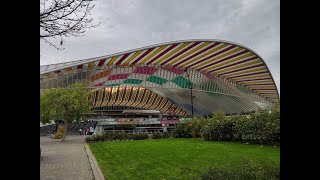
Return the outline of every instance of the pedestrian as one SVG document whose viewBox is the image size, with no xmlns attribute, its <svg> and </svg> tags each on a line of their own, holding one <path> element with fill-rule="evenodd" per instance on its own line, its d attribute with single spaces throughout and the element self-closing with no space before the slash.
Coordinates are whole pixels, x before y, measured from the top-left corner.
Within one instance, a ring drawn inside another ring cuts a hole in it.
<svg viewBox="0 0 320 180">
<path fill-rule="evenodd" d="M 92 135 L 94 131 L 93 127 L 90 127 L 90 129 L 89 133 L 90 131 L 89 135 Z"/>
<path fill-rule="evenodd" d="M 82 129 L 80 127 L 79 131 L 79 135 L 82 135 Z"/>
</svg>

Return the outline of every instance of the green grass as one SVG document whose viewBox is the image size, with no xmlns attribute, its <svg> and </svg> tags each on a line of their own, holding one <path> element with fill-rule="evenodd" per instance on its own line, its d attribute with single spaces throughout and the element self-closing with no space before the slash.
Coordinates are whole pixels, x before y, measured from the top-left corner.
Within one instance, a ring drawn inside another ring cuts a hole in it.
<svg viewBox="0 0 320 180">
<path fill-rule="evenodd" d="M 233 169 L 237 170 L 243 168 L 242 160 L 246 159 L 252 162 L 266 161 L 270 162 L 276 167 L 280 167 L 280 147 L 252 145 L 228 142 L 209 142 L 191 138 L 189 139 L 162 139 L 146 140 L 128 141 L 112 142 L 94 143 L 89 145 L 91 150 L 96 158 L 102 171 L 107 179 L 150 179 L 154 180 L 169 179 L 196 179 L 200 173 L 212 166 L 222 168 Z"/>
</svg>

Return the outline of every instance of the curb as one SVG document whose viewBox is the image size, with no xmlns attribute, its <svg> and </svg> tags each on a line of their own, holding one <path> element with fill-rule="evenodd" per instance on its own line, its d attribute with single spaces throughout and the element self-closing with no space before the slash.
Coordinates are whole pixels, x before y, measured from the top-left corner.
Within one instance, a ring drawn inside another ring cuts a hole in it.
<svg viewBox="0 0 320 180">
<path fill-rule="evenodd" d="M 84 147 L 86 151 L 87 157 L 88 157 L 89 163 L 91 167 L 92 173 L 93 171 L 94 180 L 105 180 L 103 173 L 102 173 L 100 168 L 99 167 L 97 162 L 90 149 L 89 148 L 88 144 L 86 143 L 84 143 Z"/>
</svg>

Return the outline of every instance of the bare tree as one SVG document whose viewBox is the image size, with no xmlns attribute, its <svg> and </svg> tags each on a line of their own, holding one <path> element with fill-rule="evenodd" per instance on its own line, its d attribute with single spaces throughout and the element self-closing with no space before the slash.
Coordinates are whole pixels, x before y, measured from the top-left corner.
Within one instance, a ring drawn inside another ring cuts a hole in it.
<svg viewBox="0 0 320 180">
<path fill-rule="evenodd" d="M 61 46 L 64 42 L 63 37 L 80 36 L 84 33 L 87 29 L 96 27 L 100 25 L 100 23 L 96 24 L 92 24 L 92 18 L 90 18 L 90 11 L 95 7 L 91 3 L 92 0 L 40 0 L 40 39 L 54 47 L 58 49 L 57 45 L 49 41 L 60 37 L 59 42 Z"/>
</svg>

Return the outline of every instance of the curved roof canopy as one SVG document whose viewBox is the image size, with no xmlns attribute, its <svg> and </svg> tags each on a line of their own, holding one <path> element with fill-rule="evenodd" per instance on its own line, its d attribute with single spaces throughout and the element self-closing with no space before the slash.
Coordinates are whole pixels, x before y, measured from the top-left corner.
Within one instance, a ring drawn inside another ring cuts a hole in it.
<svg viewBox="0 0 320 180">
<path fill-rule="evenodd" d="M 186 69 L 204 74 L 209 74 L 224 81 L 232 83 L 246 88 L 272 103 L 279 101 L 279 95 L 273 78 L 267 66 L 261 57 L 252 50 L 242 45 L 231 42 L 216 40 L 185 40 L 181 41 L 177 41 L 164 43 L 136 49 L 115 54 L 88 59 L 63 63 L 40 66 L 40 76 L 46 75 L 76 72 L 80 70 L 101 69 L 108 67 L 123 67 L 142 66 L 159 67 L 168 69 Z"/>
</svg>

